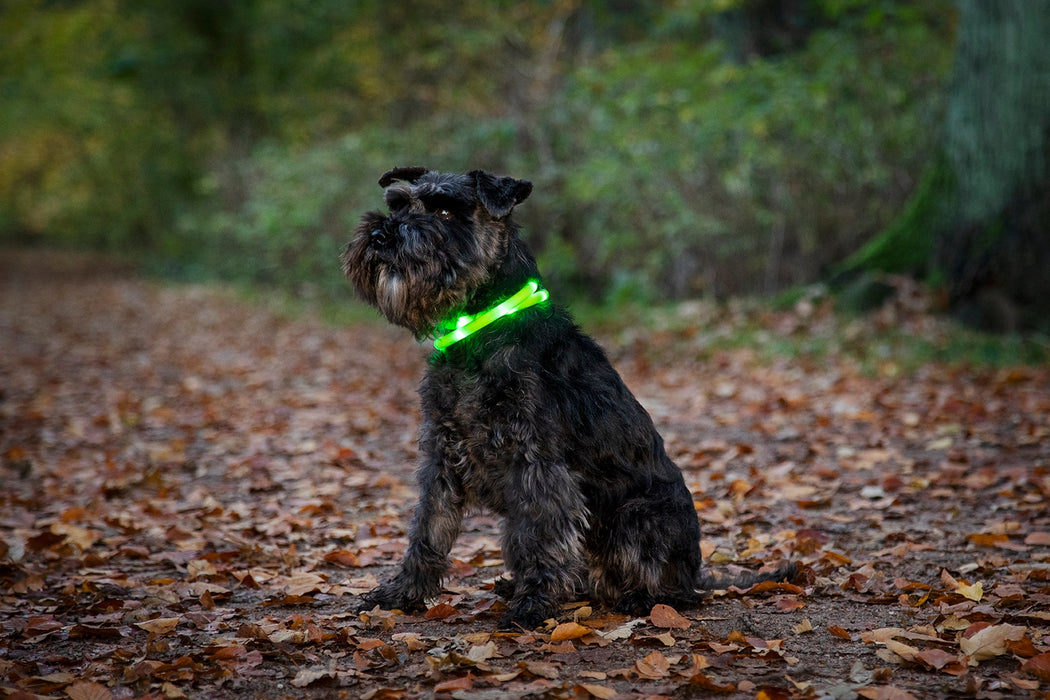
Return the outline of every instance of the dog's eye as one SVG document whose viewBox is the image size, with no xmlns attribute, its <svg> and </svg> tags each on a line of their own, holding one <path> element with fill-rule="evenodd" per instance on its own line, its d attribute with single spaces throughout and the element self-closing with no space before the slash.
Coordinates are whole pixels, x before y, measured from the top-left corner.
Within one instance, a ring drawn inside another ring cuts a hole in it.
<svg viewBox="0 0 1050 700">
<path fill-rule="evenodd" d="M 439 219 L 446 221 L 451 220 L 453 217 L 452 211 L 443 208 L 436 211 L 436 214 Z"/>
</svg>

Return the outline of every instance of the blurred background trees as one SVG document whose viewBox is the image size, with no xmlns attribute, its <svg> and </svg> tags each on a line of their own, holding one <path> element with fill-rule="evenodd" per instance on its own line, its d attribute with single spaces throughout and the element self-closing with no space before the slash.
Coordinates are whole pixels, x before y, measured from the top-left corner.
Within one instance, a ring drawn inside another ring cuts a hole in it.
<svg viewBox="0 0 1050 700">
<path fill-rule="evenodd" d="M 953 275 L 997 237 L 1023 219 L 1032 235 L 1000 238 L 1005 246 L 1046 245 L 1047 60 L 1032 37 L 1046 37 L 1050 7 L 1037 0 L 1013 3 L 881 0 L 552 0 L 537 3 L 355 0 L 9 0 L 0 13 L 0 242 L 69 245 L 129 252 L 161 271 L 180 276 L 219 276 L 287 287 L 303 294 L 347 295 L 335 258 L 360 213 L 380 204 L 377 176 L 392 165 L 421 164 L 440 169 L 488 168 L 535 181 L 535 195 L 517 212 L 556 292 L 612 301 L 771 293 L 825 279 L 835 270 L 888 269 L 920 273 L 947 285 L 960 306 L 989 284 L 959 285 Z M 1003 180 L 998 170 L 982 181 L 945 183 L 954 168 L 976 173 L 1005 149 L 1026 161 L 999 202 L 980 215 L 908 223 L 904 214 L 954 208 L 924 203 L 916 193 L 937 192 L 943 201 L 976 201 L 968 189 Z M 1010 304 L 1032 304 L 1018 289 L 1003 288 Z"/>
</svg>

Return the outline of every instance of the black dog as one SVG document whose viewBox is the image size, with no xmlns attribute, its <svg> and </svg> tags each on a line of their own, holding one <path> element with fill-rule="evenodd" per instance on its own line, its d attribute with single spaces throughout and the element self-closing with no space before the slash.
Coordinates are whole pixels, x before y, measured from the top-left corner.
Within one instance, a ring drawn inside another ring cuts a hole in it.
<svg viewBox="0 0 1050 700">
<path fill-rule="evenodd" d="M 362 607 L 414 609 L 438 594 L 465 509 L 482 505 L 503 516 L 502 555 L 514 578 L 497 590 L 510 599 L 500 627 L 535 627 L 576 595 L 588 595 L 624 611 L 645 615 L 656 602 L 695 607 L 706 579 L 701 566 L 698 519 L 680 470 L 669 458 L 648 414 L 630 393 L 600 347 L 576 326 L 566 311 L 548 302 L 534 258 L 520 239 L 509 214 L 531 193 L 532 183 L 482 172 L 440 173 L 422 168 L 395 168 L 379 179 L 391 214 L 366 213 L 342 256 L 343 270 L 361 296 L 393 322 L 411 329 L 418 338 L 434 336 L 436 349 L 420 390 L 423 416 L 418 477 L 420 498 L 411 527 L 409 546 L 399 574 L 363 597 Z M 791 567 L 733 582 L 741 584 L 792 575 Z"/>
</svg>

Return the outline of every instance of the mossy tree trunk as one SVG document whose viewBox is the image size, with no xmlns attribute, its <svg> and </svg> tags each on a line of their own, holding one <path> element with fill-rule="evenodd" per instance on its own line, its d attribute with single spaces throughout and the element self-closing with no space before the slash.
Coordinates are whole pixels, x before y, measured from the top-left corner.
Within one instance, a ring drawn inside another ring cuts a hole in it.
<svg viewBox="0 0 1050 700">
<path fill-rule="evenodd" d="M 941 139 L 941 148 L 905 210 L 888 228 L 845 262 L 845 269 L 919 273 L 947 290 L 952 308 L 973 324 L 1009 331 L 1022 326 L 1046 326 L 1050 321 L 1050 64 L 1050 5 L 1043 0 L 959 0 L 958 40 Z"/>
</svg>

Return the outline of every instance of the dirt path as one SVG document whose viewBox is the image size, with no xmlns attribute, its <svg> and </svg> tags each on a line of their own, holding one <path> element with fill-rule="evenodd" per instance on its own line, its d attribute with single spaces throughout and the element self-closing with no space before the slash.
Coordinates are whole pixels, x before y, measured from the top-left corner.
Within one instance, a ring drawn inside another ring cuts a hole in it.
<svg viewBox="0 0 1050 700">
<path fill-rule="evenodd" d="M 914 374 L 864 374 L 849 359 L 760 361 L 753 351 L 716 352 L 705 349 L 703 329 L 687 327 L 640 342 L 605 340 L 616 365 L 652 415 L 693 491 L 712 567 L 757 566 L 789 558 L 804 564 L 798 584 L 716 593 L 701 610 L 656 610 L 646 619 L 629 619 L 579 602 L 543 630 L 509 634 L 494 631 L 501 604 L 490 589 L 500 571 L 497 522 L 483 514 L 470 518 L 454 552 L 456 563 L 444 596 L 424 615 L 352 614 L 353 597 L 387 575 L 400 556 L 411 501 L 417 415 L 415 390 L 425 354 L 405 333 L 378 325 L 337 329 L 309 319 L 290 320 L 217 290 L 147 283 L 106 262 L 81 257 L 3 252 L 0 266 L 0 697 L 150 698 L 676 697 L 709 694 L 745 698 L 1045 697 L 1050 691 L 1050 376 L 1048 369 L 968 370 L 930 365 Z M 797 321 L 788 314 L 768 319 L 771 334 Z"/>
</svg>

